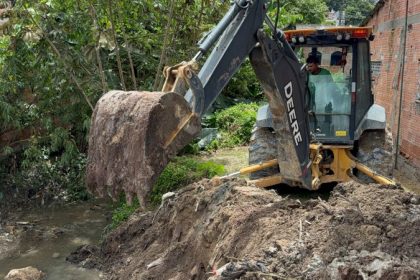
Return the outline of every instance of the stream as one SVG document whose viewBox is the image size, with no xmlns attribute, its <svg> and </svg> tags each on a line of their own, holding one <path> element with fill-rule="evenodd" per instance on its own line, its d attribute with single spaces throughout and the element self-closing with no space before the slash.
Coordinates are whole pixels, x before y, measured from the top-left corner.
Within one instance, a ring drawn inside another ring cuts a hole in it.
<svg viewBox="0 0 420 280">
<path fill-rule="evenodd" d="M 70 205 L 53 206 L 46 208 L 30 209 L 18 211 L 12 214 L 8 221 L 0 226 L 0 279 L 4 278 L 11 269 L 33 266 L 46 273 L 46 280 L 68 280 L 73 279 L 90 280 L 103 279 L 100 271 L 81 268 L 66 261 L 66 257 L 79 246 L 86 244 L 98 245 L 101 239 L 104 228 L 108 224 L 107 215 L 110 211 L 110 205 L 103 201 L 88 201 Z"/>
</svg>

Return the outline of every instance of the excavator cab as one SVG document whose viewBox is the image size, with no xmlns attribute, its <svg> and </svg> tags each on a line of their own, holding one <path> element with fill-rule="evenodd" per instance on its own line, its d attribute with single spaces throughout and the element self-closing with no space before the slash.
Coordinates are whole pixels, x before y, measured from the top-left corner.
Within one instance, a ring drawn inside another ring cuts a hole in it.
<svg viewBox="0 0 420 280">
<path fill-rule="evenodd" d="M 338 28 L 312 29 L 285 31 L 286 37 L 303 64 L 309 61 L 316 62 L 318 73 L 307 72 L 307 102 L 311 135 L 315 139 L 325 144 L 346 144 L 351 145 L 361 135 L 355 133 L 363 118 L 374 103 L 371 87 L 369 40 L 373 39 L 370 28 L 361 28 L 342 27 Z M 384 128 L 384 122 L 380 128 Z"/>
<path fill-rule="evenodd" d="M 347 53 L 349 46 L 325 47 L 321 46 L 313 47 L 308 54 L 308 47 L 303 48 L 303 54 L 307 53 L 306 60 L 308 70 L 307 87 L 307 96 L 310 130 L 313 137 L 323 142 L 336 143 L 345 143 L 350 139 L 351 99 L 351 68 L 347 66 L 345 57 L 342 53 Z"/>
<path fill-rule="evenodd" d="M 379 148 L 385 144 L 384 137 L 378 137 L 376 143 L 374 137 L 366 135 L 373 131 L 380 135 L 385 135 L 386 124 L 385 109 L 381 106 L 375 104 L 371 88 L 370 54 L 369 41 L 373 40 L 372 29 L 368 27 L 335 27 L 331 28 L 291 30 L 284 32 L 285 37 L 299 60 L 302 71 L 306 72 L 305 108 L 308 118 L 310 138 L 310 155 L 312 182 L 309 189 L 318 189 L 323 183 L 347 181 L 354 176 L 354 169 L 362 170 L 362 173 L 369 173 L 370 178 L 373 173 L 356 157 L 360 155 L 359 149 L 362 137 L 374 147 Z M 260 108 L 257 117 L 257 122 L 251 142 L 249 152 L 250 164 L 256 164 L 275 158 L 274 154 L 279 153 L 279 145 L 274 143 L 283 137 L 278 134 L 272 121 L 272 111 L 267 105 Z M 271 168 L 252 173 L 249 177 L 262 186 L 268 186 L 284 182 L 281 169 Z M 383 161 L 387 163 L 381 166 L 383 173 L 388 173 L 390 161 Z M 389 180 L 377 178 L 374 180 L 387 184 Z M 288 185 L 296 185 L 289 181 Z"/>
</svg>

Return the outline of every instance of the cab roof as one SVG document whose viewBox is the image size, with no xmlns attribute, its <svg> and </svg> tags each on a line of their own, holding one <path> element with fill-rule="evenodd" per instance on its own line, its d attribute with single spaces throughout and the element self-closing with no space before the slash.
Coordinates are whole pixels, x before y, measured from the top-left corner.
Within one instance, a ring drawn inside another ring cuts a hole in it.
<svg viewBox="0 0 420 280">
<path fill-rule="evenodd" d="M 296 45 L 315 44 L 333 44 L 349 42 L 349 43 L 356 40 L 373 40 L 372 27 L 354 27 L 340 26 L 338 27 L 329 27 L 301 29 L 284 31 L 285 37 L 288 42 Z"/>
</svg>

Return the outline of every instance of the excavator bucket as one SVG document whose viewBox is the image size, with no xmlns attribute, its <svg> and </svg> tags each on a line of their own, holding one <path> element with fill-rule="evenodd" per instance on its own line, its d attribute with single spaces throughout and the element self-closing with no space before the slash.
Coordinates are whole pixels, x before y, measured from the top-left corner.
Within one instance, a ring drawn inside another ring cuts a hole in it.
<svg viewBox="0 0 420 280">
<path fill-rule="evenodd" d="M 172 156 L 189 143 L 199 134 L 201 127 L 200 119 L 196 114 L 191 112 L 189 105 L 182 96 L 176 93 L 124 91 L 110 91 L 97 102 L 92 118 L 89 140 L 87 175 L 86 179 L 88 190 L 95 195 L 102 197 L 106 194 L 116 199 L 123 190 L 126 195 L 127 200 L 130 205 L 134 196 L 138 197 L 141 206 L 144 207 L 147 203 L 149 195 L 155 182 Z"/>
</svg>

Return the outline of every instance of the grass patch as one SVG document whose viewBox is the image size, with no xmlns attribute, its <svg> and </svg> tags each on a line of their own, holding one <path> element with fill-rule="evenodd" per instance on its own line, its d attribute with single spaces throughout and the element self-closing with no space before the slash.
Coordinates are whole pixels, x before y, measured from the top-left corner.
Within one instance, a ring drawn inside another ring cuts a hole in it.
<svg viewBox="0 0 420 280">
<path fill-rule="evenodd" d="M 151 203 L 154 207 L 160 204 L 162 195 L 170 191 L 174 191 L 195 181 L 205 178 L 211 178 L 214 176 L 224 174 L 225 170 L 224 166 L 211 161 L 202 161 L 188 157 L 176 157 L 166 167 L 158 179 L 152 191 L 151 198 Z M 109 227 L 113 229 L 119 226 L 122 222 L 126 221 L 129 217 L 139 206 L 138 200 L 136 198 L 131 206 L 126 203 L 125 196 L 121 196 L 118 206 L 113 210 L 112 221 Z"/>
<path fill-rule="evenodd" d="M 117 227 L 123 222 L 127 220 L 128 220 L 129 216 L 139 207 L 139 203 L 137 199 L 135 199 L 132 205 L 128 205 L 125 200 L 124 196 L 122 196 L 120 200 L 119 205 L 117 208 L 113 210 L 112 217 L 112 221 L 110 227 L 111 229 L 115 229 Z"/>
<path fill-rule="evenodd" d="M 248 146 L 242 146 L 240 147 L 230 148 L 224 149 L 220 149 L 213 152 L 200 155 L 200 160 L 211 161 L 224 166 L 226 174 L 239 171 L 242 168 L 248 166 L 249 159 L 248 158 Z M 244 176 L 247 177 L 247 175 Z"/>
<path fill-rule="evenodd" d="M 168 192 L 173 191 L 203 178 L 210 178 L 217 175 L 222 175 L 225 171 L 224 166 L 210 161 L 203 162 L 189 157 L 178 157 L 169 163 L 158 179 L 153 189 L 151 197 L 151 201 L 154 206 L 160 204 L 162 195 Z"/>
</svg>

